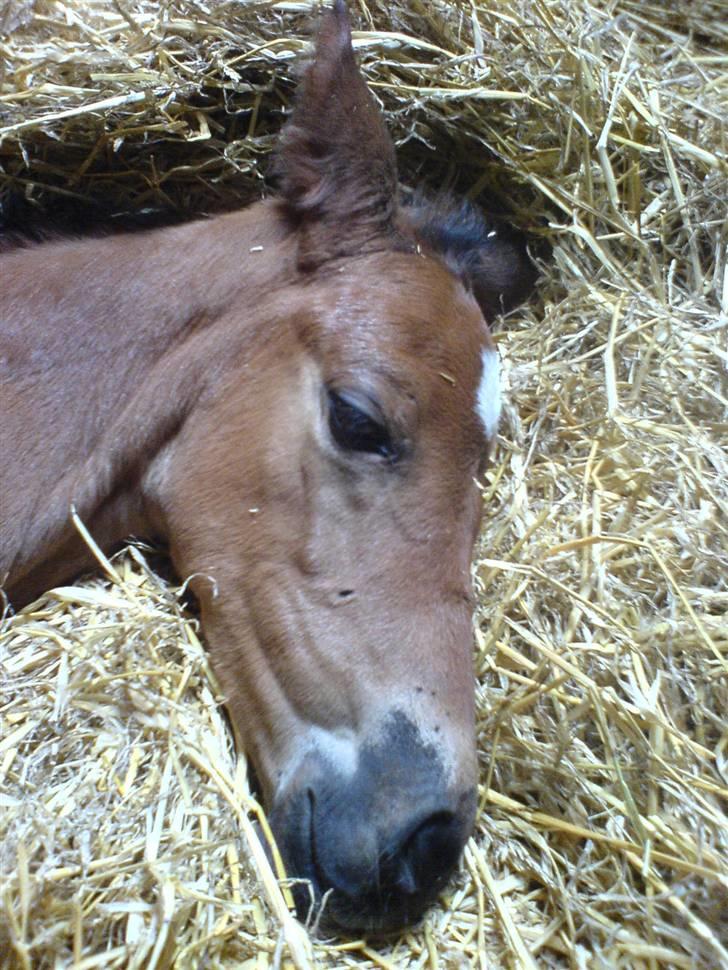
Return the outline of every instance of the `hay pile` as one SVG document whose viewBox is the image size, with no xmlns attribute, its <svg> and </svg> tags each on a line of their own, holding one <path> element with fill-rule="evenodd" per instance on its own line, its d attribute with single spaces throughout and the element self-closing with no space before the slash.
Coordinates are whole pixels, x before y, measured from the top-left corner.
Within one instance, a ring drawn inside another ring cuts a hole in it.
<svg viewBox="0 0 728 970">
<path fill-rule="evenodd" d="M 561 0 L 353 3 L 359 51 L 400 146 L 404 180 L 454 181 L 552 247 L 537 300 L 498 330 L 509 400 L 495 464 L 484 491 L 488 511 L 475 569 L 479 600 L 476 653 L 482 781 L 479 823 L 460 872 L 422 926 L 389 942 L 311 943 L 284 914 L 284 896 L 263 859 L 253 859 L 255 810 L 191 620 L 176 593 L 132 550 L 99 577 L 53 594 L 3 624 L 0 642 L 0 958 L 1 967 L 345 967 L 728 967 L 728 598 L 727 179 L 728 21 L 723 3 Z M 0 16 L 0 181 L 21 192 L 41 215 L 81 210 L 90 199 L 104 215 L 163 209 L 211 211 L 260 194 L 268 150 L 291 94 L 294 64 L 313 7 L 307 2 L 14 1 Z"/>
</svg>

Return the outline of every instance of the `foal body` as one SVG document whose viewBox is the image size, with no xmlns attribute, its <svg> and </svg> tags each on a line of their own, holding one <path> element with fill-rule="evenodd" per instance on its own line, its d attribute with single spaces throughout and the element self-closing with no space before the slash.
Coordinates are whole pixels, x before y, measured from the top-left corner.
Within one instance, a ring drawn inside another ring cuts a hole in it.
<svg viewBox="0 0 728 970">
<path fill-rule="evenodd" d="M 68 519 L 72 504 L 105 548 L 132 534 L 166 540 L 179 575 L 193 576 L 206 640 L 233 719 L 254 764 L 289 873 L 310 880 L 316 899 L 332 889 L 327 915 L 340 928 L 388 928 L 414 919 L 441 888 L 472 828 L 476 792 L 469 565 L 482 507 L 475 481 L 497 429 L 498 364 L 483 314 L 514 302 L 533 279 L 524 256 L 463 210 L 445 216 L 424 206 L 399 206 L 393 146 L 353 59 L 346 10 L 338 0 L 322 21 L 316 52 L 279 150 L 280 197 L 216 219 L 128 236 L 63 241 L 9 251 L 0 257 L 0 577 L 16 606 L 86 566 L 87 554 Z"/>
</svg>

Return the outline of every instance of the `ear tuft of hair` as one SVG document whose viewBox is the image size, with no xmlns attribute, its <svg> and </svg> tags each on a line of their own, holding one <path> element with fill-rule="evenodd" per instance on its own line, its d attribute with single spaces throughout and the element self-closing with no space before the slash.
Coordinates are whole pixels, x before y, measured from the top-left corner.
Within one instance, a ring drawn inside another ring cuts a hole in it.
<svg viewBox="0 0 728 970">
<path fill-rule="evenodd" d="M 525 238 L 515 230 L 504 224 L 491 224 L 469 201 L 457 200 L 446 193 L 431 199 L 417 193 L 403 210 L 406 221 L 418 242 L 438 254 L 472 291 L 487 321 L 502 313 L 506 313 L 526 300 L 532 291 L 538 274 L 527 250 Z"/>
</svg>

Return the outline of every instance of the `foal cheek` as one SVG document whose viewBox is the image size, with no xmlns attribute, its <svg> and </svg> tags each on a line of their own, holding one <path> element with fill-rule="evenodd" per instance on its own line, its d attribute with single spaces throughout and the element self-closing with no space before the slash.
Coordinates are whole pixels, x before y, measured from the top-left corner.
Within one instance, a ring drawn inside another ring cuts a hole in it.
<svg viewBox="0 0 728 970">
<path fill-rule="evenodd" d="M 292 706 L 290 685 L 280 675 L 279 667 L 261 641 L 246 599 L 232 594 L 224 600 L 207 598 L 202 605 L 202 620 L 212 668 L 219 685 L 221 697 L 231 717 L 240 749 L 250 756 L 262 788 L 263 799 L 268 802 L 277 784 L 281 764 L 286 762 L 297 734 L 298 718 Z"/>
</svg>

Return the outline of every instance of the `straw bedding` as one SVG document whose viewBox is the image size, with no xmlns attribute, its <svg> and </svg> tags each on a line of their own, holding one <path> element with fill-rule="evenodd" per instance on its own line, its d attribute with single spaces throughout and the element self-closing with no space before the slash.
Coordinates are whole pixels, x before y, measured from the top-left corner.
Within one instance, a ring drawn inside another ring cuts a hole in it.
<svg viewBox="0 0 728 970">
<path fill-rule="evenodd" d="M 420 927 L 388 941 L 322 941 L 309 937 L 287 913 L 285 892 L 257 848 L 255 830 L 266 826 L 254 802 L 183 593 L 149 568 L 143 551 L 133 548 L 80 584 L 48 594 L 16 617 L 6 610 L 0 634 L 0 965 L 5 968 L 356 966 L 361 967 L 728 967 L 728 654 L 726 388 L 728 297 L 725 137 L 728 21 L 723 3 L 560 0 L 378 3 L 352 3 L 361 58 L 400 147 L 404 180 L 457 184 L 528 231 L 543 260 L 538 296 L 497 330 L 508 399 L 496 459 L 483 487 L 487 513 L 474 569 L 479 601 L 475 654 L 482 772 L 477 830 L 456 877 Z M 308 3 L 17 0 L 0 8 L 0 181 L 26 197 L 26 218 L 114 218 L 143 210 L 213 211 L 259 195 L 313 7 Z"/>
</svg>

